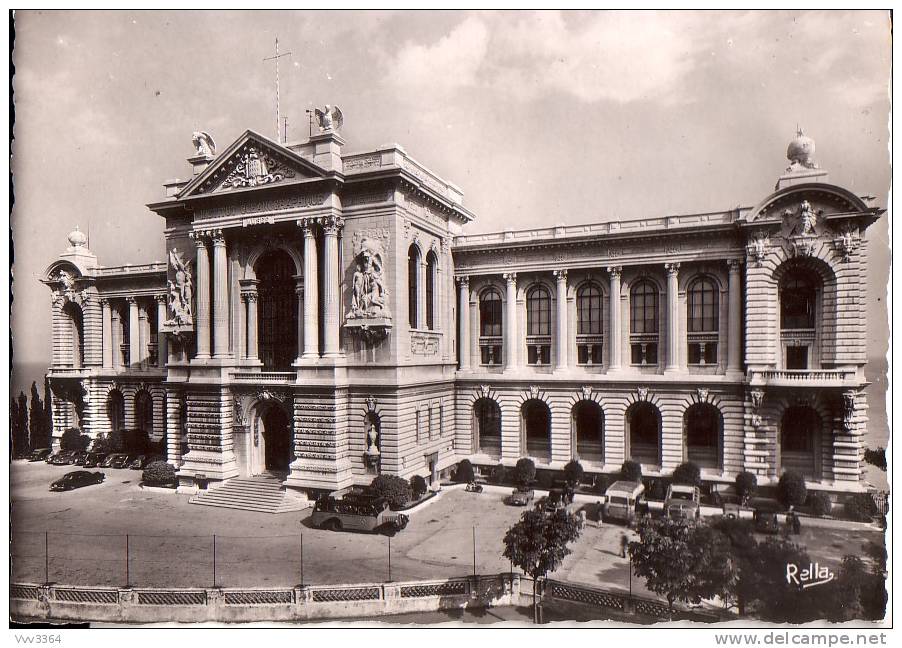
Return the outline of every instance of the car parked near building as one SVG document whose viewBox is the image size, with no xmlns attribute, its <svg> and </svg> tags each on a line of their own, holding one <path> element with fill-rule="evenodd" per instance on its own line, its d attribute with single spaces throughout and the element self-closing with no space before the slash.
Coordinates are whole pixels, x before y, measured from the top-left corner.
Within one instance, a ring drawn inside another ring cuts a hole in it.
<svg viewBox="0 0 902 648">
<path fill-rule="evenodd" d="M 90 468 L 99 467 L 108 455 L 103 452 L 90 452 L 85 459 L 84 466 L 86 468 Z"/>
<path fill-rule="evenodd" d="M 50 484 L 50 491 L 67 491 L 90 485 L 102 483 L 106 476 L 101 472 L 93 472 L 80 470 L 70 472 Z"/>
<path fill-rule="evenodd" d="M 28 457 L 28 461 L 31 462 L 45 461 L 51 454 L 51 448 L 42 448 L 33 450 Z"/>
<path fill-rule="evenodd" d="M 507 504 L 514 506 L 527 506 L 532 503 L 534 496 L 534 492 L 532 489 L 522 490 L 518 488 L 513 490 L 507 499 Z"/>
<path fill-rule="evenodd" d="M 340 499 L 329 496 L 322 497 L 316 501 L 311 518 L 311 523 L 314 527 L 334 531 L 349 530 L 392 534 L 405 528 L 409 520 L 408 516 L 390 511 L 387 499 L 380 496 L 367 493 L 349 493 Z"/>
<path fill-rule="evenodd" d="M 113 467 L 112 465 L 114 461 L 117 462 L 124 457 L 128 456 L 122 453 L 111 453 L 106 456 L 100 464 L 100 467 L 108 468 Z"/>
<path fill-rule="evenodd" d="M 114 468 L 119 469 L 127 468 L 131 462 L 133 462 L 138 456 L 134 454 L 120 454 L 111 462 L 110 467 Z"/>
<path fill-rule="evenodd" d="M 84 464 L 88 455 L 87 451 L 79 451 L 74 454 L 72 459 L 70 463 L 77 466 L 84 466 Z"/>
<path fill-rule="evenodd" d="M 664 503 L 664 516 L 673 519 L 691 519 L 696 520 L 700 519 L 700 490 L 697 486 L 693 486 L 681 484 L 670 484 L 667 490 Z"/>
<path fill-rule="evenodd" d="M 128 468 L 136 470 L 143 470 L 151 463 L 165 459 L 159 455 L 149 455 L 143 454 L 135 457 L 135 459 L 128 464 Z"/>
<path fill-rule="evenodd" d="M 753 516 L 754 523 L 756 532 L 767 534 L 778 534 L 780 530 L 776 508 L 774 505 L 760 504 L 755 509 Z"/>
<path fill-rule="evenodd" d="M 74 459 L 76 451 L 70 450 L 65 451 L 61 451 L 52 455 L 51 456 L 48 461 L 51 465 L 69 465 Z"/>
<path fill-rule="evenodd" d="M 638 517 L 640 508 L 645 506 L 645 486 L 640 482 L 634 481 L 618 480 L 609 486 L 605 493 L 605 501 L 602 514 L 603 521 L 615 520 L 630 524 Z"/>
<path fill-rule="evenodd" d="M 549 493 L 542 501 L 542 505 L 545 511 L 550 513 L 562 509 L 569 509 L 573 499 L 572 494 L 563 489 L 552 488 Z"/>
</svg>

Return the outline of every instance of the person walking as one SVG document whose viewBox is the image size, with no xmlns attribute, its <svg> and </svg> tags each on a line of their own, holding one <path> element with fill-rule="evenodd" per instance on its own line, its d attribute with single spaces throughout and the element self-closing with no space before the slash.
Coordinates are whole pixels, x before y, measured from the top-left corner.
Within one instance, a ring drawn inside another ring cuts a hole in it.
<svg viewBox="0 0 902 648">
<path fill-rule="evenodd" d="M 627 555 L 628 539 L 627 535 L 623 532 L 620 537 L 620 558 L 626 558 Z"/>
</svg>

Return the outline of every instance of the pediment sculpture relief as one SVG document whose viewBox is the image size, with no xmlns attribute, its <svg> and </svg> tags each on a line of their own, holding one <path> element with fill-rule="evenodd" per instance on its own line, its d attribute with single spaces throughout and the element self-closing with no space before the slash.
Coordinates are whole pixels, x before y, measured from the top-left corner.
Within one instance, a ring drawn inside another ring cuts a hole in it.
<svg viewBox="0 0 902 648">
<path fill-rule="evenodd" d="M 276 183 L 283 180 L 287 177 L 294 177 L 295 173 L 261 150 L 251 145 L 239 158 L 234 169 L 226 178 L 220 187 L 224 190 L 245 187 L 253 187 Z"/>
<path fill-rule="evenodd" d="M 390 317 L 387 306 L 387 292 L 384 275 L 385 250 L 382 240 L 378 237 L 369 233 L 363 233 L 357 232 L 355 249 L 357 253 L 355 259 L 356 267 L 353 278 L 353 287 L 350 311 L 346 315 L 347 319 L 365 319 L 386 318 Z"/>
</svg>

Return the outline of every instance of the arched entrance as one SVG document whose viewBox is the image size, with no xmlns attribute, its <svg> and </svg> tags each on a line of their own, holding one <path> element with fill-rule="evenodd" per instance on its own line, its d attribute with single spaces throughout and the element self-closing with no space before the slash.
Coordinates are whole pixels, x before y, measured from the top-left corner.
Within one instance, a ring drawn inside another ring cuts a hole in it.
<svg viewBox="0 0 902 648">
<path fill-rule="evenodd" d="M 684 429 L 684 452 L 687 460 L 693 462 L 702 468 L 717 469 L 722 469 L 723 461 L 723 423 L 721 413 L 715 406 L 708 403 L 696 403 L 686 410 L 683 421 Z"/>
<path fill-rule="evenodd" d="M 532 399 L 525 402 L 521 409 L 521 422 L 522 428 L 521 447 L 526 449 L 526 455 L 540 459 L 549 460 L 551 455 L 551 441 L 550 412 L 547 404 L 540 400 Z"/>
<path fill-rule="evenodd" d="M 287 413 L 280 406 L 273 405 L 263 408 L 256 422 L 257 428 L 257 446 L 259 451 L 257 465 L 261 468 L 260 472 L 288 473 L 290 464 L 293 459 L 291 427 Z"/>
<path fill-rule="evenodd" d="M 604 448 L 603 430 L 604 422 L 604 416 L 601 408 L 596 401 L 584 400 L 573 406 L 572 413 L 573 437 L 571 441 L 573 458 L 596 462 L 603 462 Z"/>
<path fill-rule="evenodd" d="M 821 465 L 820 457 L 821 449 L 822 420 L 818 412 L 809 406 L 800 405 L 788 407 L 783 414 L 780 430 L 780 469 L 798 472 L 808 479 L 820 479 Z"/>
<path fill-rule="evenodd" d="M 153 400 L 151 396 L 147 391 L 141 390 L 135 394 L 135 428 L 145 433 L 148 437 L 152 436 L 154 431 L 153 408 Z"/>
<path fill-rule="evenodd" d="M 661 418 L 659 410 L 653 404 L 646 402 L 637 402 L 627 410 L 626 415 L 627 438 L 629 442 L 627 457 L 642 464 L 661 465 Z"/>
<path fill-rule="evenodd" d="M 480 398 L 474 404 L 473 408 L 474 424 L 473 428 L 475 433 L 473 452 L 484 454 L 500 459 L 501 454 L 501 412 L 497 402 L 489 398 Z"/>
<path fill-rule="evenodd" d="M 124 399 L 122 394 L 118 389 L 114 389 L 109 392 L 107 403 L 107 413 L 110 429 L 112 431 L 120 431 L 124 425 Z"/>
</svg>

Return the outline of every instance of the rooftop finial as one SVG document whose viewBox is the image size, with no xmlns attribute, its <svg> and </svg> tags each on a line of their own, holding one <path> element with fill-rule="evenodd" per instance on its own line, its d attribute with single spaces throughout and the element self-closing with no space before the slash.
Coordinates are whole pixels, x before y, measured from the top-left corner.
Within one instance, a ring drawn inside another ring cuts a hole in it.
<svg viewBox="0 0 902 648">
<path fill-rule="evenodd" d="M 813 139 L 805 135 L 801 127 L 797 123 L 797 135 L 790 143 L 787 150 L 787 157 L 790 161 L 790 165 L 786 170 L 789 172 L 798 171 L 804 169 L 816 169 L 819 167 L 814 160 L 815 147 L 815 143 Z"/>
</svg>

